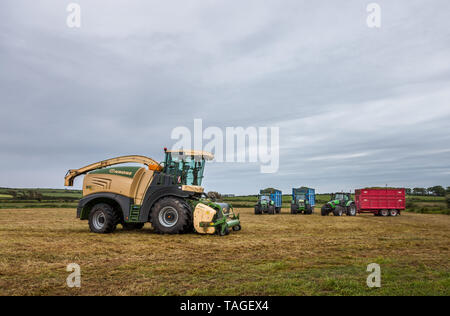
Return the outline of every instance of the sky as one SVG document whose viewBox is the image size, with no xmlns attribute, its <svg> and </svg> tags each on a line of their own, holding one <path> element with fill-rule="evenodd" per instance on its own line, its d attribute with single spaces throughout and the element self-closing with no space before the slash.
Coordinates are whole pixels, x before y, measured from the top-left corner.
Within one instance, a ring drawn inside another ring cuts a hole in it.
<svg viewBox="0 0 450 316">
<path fill-rule="evenodd" d="M 309 186 L 322 193 L 372 186 L 427 187 L 435 185 L 450 186 L 450 2 L 446 0 L 426 1 L 407 0 L 377 1 L 381 9 L 381 28 L 368 28 L 366 7 L 371 1 L 231 0 L 207 0 L 127 1 L 69 0 L 1 0 L 0 5 L 0 187 L 36 187 L 63 188 L 65 171 L 108 158 L 124 155 L 141 154 L 162 161 L 164 147 L 171 147 L 177 141 L 171 138 L 172 129 L 181 126 L 193 128 L 194 119 L 202 119 L 204 127 L 279 127 L 279 170 L 270 174 L 260 173 L 260 163 L 207 163 L 203 185 L 207 191 L 240 194 L 253 194 L 266 187 L 276 187 L 288 194 L 292 187 Z M 73 1 L 81 6 L 81 28 L 67 27 L 67 7 Z M 82 179 L 76 179 L 75 188 L 81 188 Z"/>
</svg>

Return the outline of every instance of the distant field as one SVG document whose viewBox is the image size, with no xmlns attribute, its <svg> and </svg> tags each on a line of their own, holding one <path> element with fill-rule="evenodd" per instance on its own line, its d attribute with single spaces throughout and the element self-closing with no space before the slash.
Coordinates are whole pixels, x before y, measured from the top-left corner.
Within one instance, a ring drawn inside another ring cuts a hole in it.
<svg viewBox="0 0 450 316">
<path fill-rule="evenodd" d="M 280 215 L 253 215 L 253 209 L 240 209 L 243 230 L 225 237 L 196 235 L 156 235 L 148 223 L 142 231 L 128 232 L 120 228 L 112 235 L 100 235 L 89 233 L 87 222 L 75 219 L 75 209 L 0 209 L 0 295 L 389 295 L 450 295 L 450 216 L 406 213 L 396 218 L 383 218 L 370 215 L 359 215 L 355 217 L 322 217 L 318 215 L 290 215 L 288 209 L 283 209 Z M 80 264 L 82 277 L 80 289 L 66 287 L 66 266 L 70 263 Z M 381 265 L 381 288 L 371 289 L 366 286 L 367 266 L 370 262 Z"/>
</svg>

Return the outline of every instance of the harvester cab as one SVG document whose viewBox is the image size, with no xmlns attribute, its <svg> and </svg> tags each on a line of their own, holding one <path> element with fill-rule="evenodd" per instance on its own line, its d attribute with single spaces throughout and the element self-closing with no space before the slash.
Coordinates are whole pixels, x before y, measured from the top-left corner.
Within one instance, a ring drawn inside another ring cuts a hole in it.
<svg viewBox="0 0 450 316">
<path fill-rule="evenodd" d="M 303 187 L 301 188 L 293 188 L 292 193 L 291 214 L 299 214 L 303 213 L 309 215 L 314 212 L 315 200 L 315 190 L 307 187 Z"/>
<path fill-rule="evenodd" d="M 207 198 L 201 185 L 206 161 L 215 158 L 211 153 L 190 150 L 172 151 L 165 150 L 165 160 L 161 164 L 150 158 L 142 156 L 127 156 L 110 159 L 89 165 L 79 169 L 69 170 L 65 178 L 65 186 L 73 186 L 74 178 L 85 174 L 83 185 L 83 197 L 79 202 L 76 216 L 82 220 L 88 220 L 91 231 L 97 233 L 112 233 L 118 224 L 122 225 L 124 229 L 141 229 L 146 222 L 150 222 L 157 233 L 176 234 L 195 231 L 201 234 L 212 234 L 227 235 L 231 229 L 236 231 L 241 229 L 239 215 L 235 214 L 231 205 L 212 202 Z M 145 164 L 147 168 L 131 166 L 124 166 L 109 168 L 110 166 L 125 163 L 134 163 Z"/>
<path fill-rule="evenodd" d="M 345 213 L 348 216 L 356 216 L 356 207 L 355 203 L 352 198 L 352 193 L 346 193 L 340 192 L 342 193 L 333 193 L 331 196 L 331 200 L 324 205 L 321 210 L 321 216 L 328 216 L 332 212 L 334 216 L 341 216 Z"/>
</svg>

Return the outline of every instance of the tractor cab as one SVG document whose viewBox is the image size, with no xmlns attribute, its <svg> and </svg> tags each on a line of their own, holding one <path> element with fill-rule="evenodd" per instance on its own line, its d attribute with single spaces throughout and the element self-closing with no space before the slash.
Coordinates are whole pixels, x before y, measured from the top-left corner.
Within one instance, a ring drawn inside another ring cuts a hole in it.
<svg viewBox="0 0 450 316">
<path fill-rule="evenodd" d="M 205 164 L 205 160 L 213 160 L 213 155 L 207 152 L 190 150 L 188 151 L 170 151 L 165 148 L 165 159 L 163 164 L 164 166 L 163 172 L 166 174 L 171 175 L 176 179 L 177 183 L 192 186 L 201 186 L 202 182 Z"/>
<path fill-rule="evenodd" d="M 262 205 L 266 205 L 264 206 L 271 205 L 275 202 L 271 201 L 270 195 L 259 195 L 259 203 Z"/>
<path fill-rule="evenodd" d="M 332 201 L 340 202 L 335 204 L 344 204 L 344 205 L 348 203 L 348 201 L 351 201 L 351 193 L 333 193 L 331 197 L 331 201 Z"/>
</svg>

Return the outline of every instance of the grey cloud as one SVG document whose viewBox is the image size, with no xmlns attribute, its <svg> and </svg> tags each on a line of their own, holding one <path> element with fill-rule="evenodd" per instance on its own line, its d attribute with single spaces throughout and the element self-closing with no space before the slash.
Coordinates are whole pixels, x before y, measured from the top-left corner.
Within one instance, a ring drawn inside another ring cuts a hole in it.
<svg viewBox="0 0 450 316">
<path fill-rule="evenodd" d="M 292 186 L 310 185 L 322 192 L 372 185 L 427 186 L 435 184 L 449 185 L 450 85 L 450 24 L 448 17 L 449 1 L 378 1 L 382 8 L 382 28 L 376 31 L 365 26 L 365 1 L 324 1 L 319 3 L 293 0 L 275 1 L 214 1 L 128 1 L 126 7 L 119 1 L 78 1 L 82 8 L 82 29 L 67 29 L 65 3 L 57 0 L 34 1 L 8 0 L 0 3 L 0 175 L 0 186 L 39 187 L 61 187 L 65 170 L 109 157 L 125 154 L 142 154 L 162 159 L 162 147 L 173 145 L 170 134 L 176 126 L 193 127 L 193 118 L 202 118 L 205 126 L 280 126 L 280 172 L 271 175 L 260 174 L 258 164 L 209 164 L 205 181 L 207 189 L 233 193 L 253 193 L 264 186 L 277 186 L 288 192 Z"/>
</svg>

